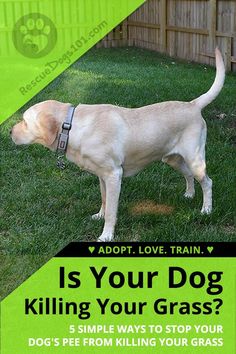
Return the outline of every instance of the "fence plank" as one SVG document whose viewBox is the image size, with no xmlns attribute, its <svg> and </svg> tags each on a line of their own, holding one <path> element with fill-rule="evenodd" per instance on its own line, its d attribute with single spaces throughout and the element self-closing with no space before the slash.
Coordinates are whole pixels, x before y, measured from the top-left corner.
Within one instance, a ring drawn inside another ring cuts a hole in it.
<svg viewBox="0 0 236 354">
<path fill-rule="evenodd" d="M 167 46 L 167 34 L 166 30 L 167 20 L 167 5 L 166 0 L 160 0 L 160 44 L 161 50 L 162 52 L 166 52 Z"/>
<path fill-rule="evenodd" d="M 209 9 L 210 15 L 209 13 L 210 20 L 209 33 L 210 47 L 211 49 L 215 48 L 216 44 L 216 15 L 217 7 L 216 0 L 209 0 Z"/>
</svg>

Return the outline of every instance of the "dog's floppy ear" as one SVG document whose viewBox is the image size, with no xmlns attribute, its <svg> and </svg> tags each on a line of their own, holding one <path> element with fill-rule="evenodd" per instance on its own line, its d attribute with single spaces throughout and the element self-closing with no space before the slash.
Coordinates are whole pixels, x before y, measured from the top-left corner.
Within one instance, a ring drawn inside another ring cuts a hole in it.
<svg viewBox="0 0 236 354">
<path fill-rule="evenodd" d="M 49 113 L 41 112 L 39 115 L 38 119 L 39 119 L 40 132 L 41 138 L 45 143 L 45 145 L 49 146 L 52 145 L 56 138 L 58 131 L 58 124 L 56 119 L 53 115 Z"/>
</svg>

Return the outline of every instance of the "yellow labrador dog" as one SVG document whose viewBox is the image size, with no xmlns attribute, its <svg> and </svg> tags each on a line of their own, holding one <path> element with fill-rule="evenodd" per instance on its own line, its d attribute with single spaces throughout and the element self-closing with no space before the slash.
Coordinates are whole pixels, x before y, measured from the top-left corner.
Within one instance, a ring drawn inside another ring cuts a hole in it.
<svg viewBox="0 0 236 354">
<path fill-rule="evenodd" d="M 203 194 L 203 204 L 201 212 L 208 214 L 212 212 L 212 181 L 206 174 L 205 151 L 206 135 L 207 131 L 206 124 L 201 114 L 201 110 L 216 98 L 223 86 L 225 75 L 225 68 L 220 51 L 216 48 L 216 65 L 217 69 L 215 81 L 208 92 L 190 102 L 182 102 L 174 101 L 159 103 L 139 108 L 132 109 L 109 105 L 80 105 L 76 107 L 66 155 L 69 160 L 99 177 L 102 200 L 102 205 L 100 210 L 97 214 L 93 215 L 93 219 L 105 218 L 105 225 L 99 241 L 112 241 L 114 234 L 122 176 L 131 176 L 137 173 L 150 163 L 154 161 L 161 160 L 182 173 L 186 181 L 186 188 L 185 197 L 190 198 L 194 197 L 194 178 L 200 183 Z M 39 143 L 52 150 L 56 150 L 58 139 L 61 128 L 69 109 L 71 105 L 54 101 L 46 101 L 30 107 L 24 114 L 22 121 L 14 126 L 11 132 L 12 140 L 17 144 L 26 144 Z"/>
</svg>

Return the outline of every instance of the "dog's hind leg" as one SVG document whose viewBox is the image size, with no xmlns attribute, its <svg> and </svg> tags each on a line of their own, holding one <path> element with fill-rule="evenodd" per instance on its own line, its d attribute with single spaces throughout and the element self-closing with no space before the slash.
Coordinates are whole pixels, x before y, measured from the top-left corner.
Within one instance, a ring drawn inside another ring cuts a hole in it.
<svg viewBox="0 0 236 354">
<path fill-rule="evenodd" d="M 206 172 L 206 168 L 205 159 L 204 159 L 200 156 L 196 156 L 193 160 L 189 162 L 189 166 L 193 174 L 195 179 L 200 183 L 202 189 L 203 195 L 203 203 L 201 211 L 202 214 L 210 214 L 212 210 L 212 181 L 209 177 Z"/>
<path fill-rule="evenodd" d="M 185 150 L 185 154 L 184 158 L 188 166 L 194 177 L 200 184 L 202 189 L 203 195 L 203 203 L 201 211 L 202 214 L 210 214 L 212 210 L 212 181 L 209 177 L 206 172 L 205 153 L 206 131 L 206 126 L 205 123 L 202 129 L 198 140 L 192 142 L 192 144 L 188 146 L 188 150 Z"/>
<path fill-rule="evenodd" d="M 173 154 L 163 158 L 162 161 L 181 173 L 182 173 L 185 178 L 186 182 L 186 190 L 184 196 L 187 198 L 193 198 L 195 194 L 194 181 L 194 177 L 191 171 L 188 167 L 182 156 L 177 154 Z"/>
<path fill-rule="evenodd" d="M 93 215 L 92 214 L 92 219 L 95 220 L 99 220 L 104 218 L 105 217 L 105 213 L 106 197 L 106 189 L 105 182 L 100 178 L 99 177 L 100 186 L 100 190 L 101 194 L 102 204 L 99 212 Z"/>
<path fill-rule="evenodd" d="M 201 211 L 202 214 L 210 214 L 212 210 L 212 180 L 208 176 L 206 172 L 205 151 L 206 137 L 207 133 L 206 124 L 202 119 L 202 124 L 201 129 L 199 133 L 198 139 L 189 139 L 188 149 L 183 148 L 182 155 L 194 177 L 200 184 L 202 189 L 203 197 L 203 203 Z M 191 136 L 196 138 L 196 129 L 194 129 Z M 187 135 L 189 136 L 190 131 Z"/>
</svg>

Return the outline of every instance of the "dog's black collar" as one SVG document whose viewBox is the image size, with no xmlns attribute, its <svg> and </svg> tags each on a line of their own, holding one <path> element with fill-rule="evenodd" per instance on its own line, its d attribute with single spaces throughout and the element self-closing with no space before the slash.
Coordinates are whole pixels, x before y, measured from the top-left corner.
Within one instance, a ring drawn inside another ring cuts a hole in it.
<svg viewBox="0 0 236 354">
<path fill-rule="evenodd" d="M 65 163 L 62 160 L 66 153 L 67 147 L 68 146 L 69 134 L 70 130 L 71 130 L 75 107 L 71 106 L 70 107 L 68 111 L 67 116 L 65 120 L 62 125 L 62 130 L 59 136 L 58 141 L 56 152 L 57 154 L 57 166 L 62 169 L 66 168 L 65 167 Z"/>
</svg>

